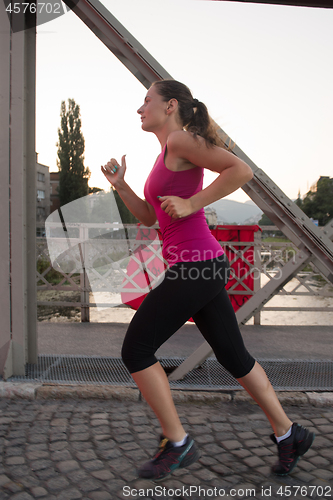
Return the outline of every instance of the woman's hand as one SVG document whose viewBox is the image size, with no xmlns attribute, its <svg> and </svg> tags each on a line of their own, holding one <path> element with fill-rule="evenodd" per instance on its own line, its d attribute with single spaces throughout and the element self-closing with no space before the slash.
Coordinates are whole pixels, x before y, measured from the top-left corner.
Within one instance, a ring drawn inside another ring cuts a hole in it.
<svg viewBox="0 0 333 500">
<path fill-rule="evenodd" d="M 157 198 L 161 201 L 161 208 L 171 217 L 175 219 L 181 218 L 189 215 L 194 212 L 192 205 L 191 200 L 182 198 L 175 196 L 161 196 Z"/>
<path fill-rule="evenodd" d="M 101 166 L 101 170 L 109 182 L 116 188 L 116 186 L 118 182 L 123 180 L 125 175 L 126 167 L 125 155 L 123 155 L 121 161 L 121 165 L 119 165 L 117 161 L 113 158 L 104 166 Z"/>
</svg>

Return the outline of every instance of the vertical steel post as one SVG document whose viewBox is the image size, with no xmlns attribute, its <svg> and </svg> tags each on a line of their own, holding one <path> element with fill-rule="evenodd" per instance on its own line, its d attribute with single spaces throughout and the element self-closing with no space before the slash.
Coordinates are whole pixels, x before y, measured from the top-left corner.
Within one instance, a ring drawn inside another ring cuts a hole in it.
<svg viewBox="0 0 333 500">
<path fill-rule="evenodd" d="M 0 116 L 1 123 L 0 154 L 2 181 L 0 187 L 1 222 L 0 257 L 1 296 L 0 309 L 2 326 L 0 332 L 0 372 L 5 379 L 13 375 L 23 375 L 25 371 L 25 363 L 37 363 L 36 270 L 36 228 L 35 143 L 35 71 L 36 29 L 34 28 L 13 33 L 5 9 L 5 4 L 1 1 L 0 8 Z"/>
<path fill-rule="evenodd" d="M 254 263 L 253 261 L 254 269 L 254 286 L 253 290 L 255 295 L 260 289 L 261 285 L 261 231 L 259 230 L 254 233 Z M 254 325 L 261 325 L 261 314 L 260 309 L 254 316 Z"/>
<path fill-rule="evenodd" d="M 79 245 L 80 247 L 80 251 L 82 270 L 80 274 L 81 304 L 81 322 L 90 322 L 89 292 L 89 282 L 88 277 L 86 272 L 86 268 L 85 261 L 87 256 L 86 253 L 86 243 L 88 240 L 89 236 L 88 232 L 89 228 L 83 225 L 80 225 L 80 236 L 79 234 L 80 241 Z"/>
</svg>

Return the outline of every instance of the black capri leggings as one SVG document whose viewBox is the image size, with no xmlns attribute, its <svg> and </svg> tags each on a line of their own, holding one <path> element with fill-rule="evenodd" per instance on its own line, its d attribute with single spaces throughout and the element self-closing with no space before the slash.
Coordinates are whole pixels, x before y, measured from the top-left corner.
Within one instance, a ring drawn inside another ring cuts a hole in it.
<svg viewBox="0 0 333 500">
<path fill-rule="evenodd" d="M 234 311 L 225 288 L 229 275 L 229 263 L 225 255 L 213 259 L 197 262 L 185 262 L 177 263 L 168 269 L 161 283 L 148 294 L 132 319 L 125 337 L 122 349 L 122 358 L 130 373 L 138 372 L 156 363 L 155 353 L 159 347 L 171 337 L 188 319 L 192 317 L 205 339 L 211 346 L 218 361 L 236 378 L 241 378 L 250 372 L 254 365 L 255 361 L 245 348 L 238 325 Z"/>
</svg>

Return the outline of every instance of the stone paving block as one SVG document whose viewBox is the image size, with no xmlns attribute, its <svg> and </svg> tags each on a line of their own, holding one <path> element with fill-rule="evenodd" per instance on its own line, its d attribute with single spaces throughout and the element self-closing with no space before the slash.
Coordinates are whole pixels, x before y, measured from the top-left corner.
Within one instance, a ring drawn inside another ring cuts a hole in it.
<svg viewBox="0 0 333 500">
<path fill-rule="evenodd" d="M 51 420 L 50 425 L 56 427 L 67 427 L 68 423 L 68 419 L 61 418 L 58 418 Z"/>
<path fill-rule="evenodd" d="M 23 454 L 24 452 L 24 451 L 23 447 L 16 446 L 14 447 L 6 447 L 6 452 L 5 450 L 6 457 L 15 456 L 19 456 Z"/>
<path fill-rule="evenodd" d="M 14 456 L 10 457 L 7 457 L 5 461 L 6 465 L 21 465 L 25 463 L 25 458 L 21 456 Z"/>
<path fill-rule="evenodd" d="M 80 483 L 80 489 L 85 493 L 91 492 L 99 489 L 100 487 L 100 482 L 97 480 L 93 478 L 88 478 L 90 479 L 85 480 Z"/>
<path fill-rule="evenodd" d="M 242 443 L 236 440 L 227 440 L 225 441 L 221 441 L 222 446 L 226 449 L 229 450 L 239 449 L 243 447 Z"/>
<path fill-rule="evenodd" d="M 86 461 L 82 463 L 82 466 L 85 470 L 90 471 L 94 471 L 102 469 L 104 467 L 104 463 L 100 460 L 89 460 L 91 461 Z"/>
<path fill-rule="evenodd" d="M 249 450 L 241 448 L 242 449 L 231 450 L 232 454 L 237 457 L 240 458 L 244 458 L 249 456 L 253 454 L 249 451 Z"/>
<path fill-rule="evenodd" d="M 51 454 L 51 458 L 54 462 L 58 462 L 72 459 L 72 456 L 70 452 L 66 449 L 64 450 L 56 451 Z"/>
<path fill-rule="evenodd" d="M 115 428 L 122 427 L 126 427 L 126 429 L 130 425 L 128 421 L 124 420 L 121 420 L 117 421 L 111 421 L 111 427 Z"/>
<path fill-rule="evenodd" d="M 196 477 L 191 474 L 188 474 L 185 472 L 186 473 L 181 476 L 181 480 L 184 485 L 194 486 L 198 486 L 201 485 L 201 479 L 200 479 Z"/>
<path fill-rule="evenodd" d="M 92 421 L 91 419 L 90 425 L 93 427 L 101 426 L 103 425 L 108 426 L 109 423 L 107 419 L 106 420 L 98 419 L 93 419 Z"/>
<path fill-rule="evenodd" d="M 321 479 L 315 478 L 317 479 L 314 479 L 312 484 L 316 486 L 322 486 L 323 488 L 332 486 L 332 483 L 328 481 Z M 324 491 L 326 491 L 325 489 Z"/>
<path fill-rule="evenodd" d="M 201 435 L 196 435 L 195 438 L 195 442 L 198 444 L 205 444 L 210 443 L 215 441 L 213 434 L 203 434 Z"/>
<path fill-rule="evenodd" d="M 327 423 L 329 424 L 320 425 L 316 424 L 316 426 L 319 432 L 327 436 L 329 434 L 333 433 L 333 424 L 331 423 Z"/>
<path fill-rule="evenodd" d="M 69 486 L 69 482 L 66 477 L 62 476 L 57 477 L 49 479 L 50 480 L 46 481 L 46 485 L 47 489 L 51 492 L 56 492 L 64 489 L 68 487 Z"/>
<path fill-rule="evenodd" d="M 48 451 L 34 450 L 36 451 L 30 451 L 26 452 L 26 456 L 28 459 L 29 460 L 34 460 L 46 458 L 49 458 L 50 454 Z"/>
<path fill-rule="evenodd" d="M 191 431 L 190 429 L 191 434 L 196 435 L 206 434 L 206 433 L 210 431 L 210 424 L 206 424 L 208 425 L 194 425 L 190 426 Z M 186 428 L 185 429 L 186 431 Z"/>
<path fill-rule="evenodd" d="M 238 437 L 242 440 L 256 439 L 257 438 L 255 433 L 251 431 L 246 431 L 248 432 L 240 432 L 238 433 Z"/>
<path fill-rule="evenodd" d="M 221 464 L 211 465 L 211 469 L 216 473 L 223 476 L 228 475 L 233 473 L 232 469 L 230 468 L 226 465 Z"/>
<path fill-rule="evenodd" d="M 231 431 L 233 430 L 232 426 L 228 423 L 224 422 L 215 422 L 211 424 L 211 426 L 212 430 L 216 432 L 226 432 Z"/>
<path fill-rule="evenodd" d="M 244 442 L 244 446 L 250 449 L 258 447 L 262 447 L 264 444 L 262 440 L 257 438 L 255 439 L 249 440 L 245 440 Z"/>
<path fill-rule="evenodd" d="M 79 464 L 74 460 L 68 460 L 60 462 L 59 461 L 56 465 L 56 468 L 62 473 L 67 473 L 77 469 L 79 469 Z"/>
<path fill-rule="evenodd" d="M 208 419 L 212 422 L 226 422 L 227 418 L 226 416 L 219 414 L 215 414 L 215 415 L 210 414 L 209 416 L 208 414 Z"/>
<path fill-rule="evenodd" d="M 39 460 L 35 460 L 30 462 L 31 469 L 35 471 L 40 471 L 38 470 L 46 469 L 52 466 L 52 460 L 40 459 Z"/>
<path fill-rule="evenodd" d="M 106 481 L 111 479 L 115 477 L 116 476 L 107 469 L 102 469 L 100 470 L 95 470 L 91 471 L 91 475 L 97 479 L 102 481 Z"/>
<path fill-rule="evenodd" d="M 138 444 L 133 441 L 131 442 L 123 443 L 119 445 L 119 448 L 122 450 L 126 451 L 139 449 L 141 447 Z"/>
<path fill-rule="evenodd" d="M 10 497 L 11 500 L 34 500 L 32 496 L 29 493 L 25 492 L 20 492 Z"/>
<path fill-rule="evenodd" d="M 317 417 L 319 418 L 312 418 L 312 420 L 311 420 L 313 424 L 317 426 L 322 425 L 329 424 L 329 422 L 327 418 L 321 417 Z"/>
<path fill-rule="evenodd" d="M 329 460 L 323 457 L 317 455 L 317 456 L 312 457 L 308 458 L 307 456 L 308 461 L 310 462 L 318 468 L 319 467 L 321 468 L 329 465 Z"/>
<path fill-rule="evenodd" d="M 57 500 L 73 500 L 80 499 L 82 498 L 82 494 L 79 490 L 75 488 L 71 488 L 63 491 L 58 495 L 57 496 Z"/>
<path fill-rule="evenodd" d="M 2 486 L 9 482 L 10 482 L 10 478 L 4 474 L 1 474 L 0 477 L 0 486 Z"/>
<path fill-rule="evenodd" d="M 312 481 L 315 479 L 315 476 L 310 473 L 305 471 L 300 471 L 299 469 L 295 469 L 297 470 L 293 471 L 293 477 L 298 478 L 296 479 L 306 484 L 307 484 L 311 483 L 312 486 Z"/>
<path fill-rule="evenodd" d="M 155 450 L 151 453 L 147 454 L 144 450 L 140 449 L 137 449 L 139 450 L 132 450 L 129 452 L 125 453 L 125 455 L 128 459 L 133 461 L 137 463 L 142 462 L 153 456 Z"/>
<path fill-rule="evenodd" d="M 95 491 L 97 492 L 92 492 L 89 494 L 89 498 L 90 498 L 93 500 L 112 500 L 113 496 L 112 498 L 111 494 L 105 491 L 99 491 L 101 492 Z"/>
<path fill-rule="evenodd" d="M 207 466 L 214 465 L 218 463 L 216 459 L 214 457 L 208 456 L 201 456 L 199 460 L 199 461 L 202 465 Z"/>
<path fill-rule="evenodd" d="M 254 448 L 251 449 L 251 451 L 252 453 L 257 455 L 258 456 L 262 456 L 262 457 L 266 456 L 270 456 L 275 455 L 272 450 L 267 448 L 263 446 L 262 447 Z"/>
<path fill-rule="evenodd" d="M 35 499 L 44 497 L 48 495 L 48 493 L 46 489 L 42 487 L 38 486 L 39 487 L 35 487 L 31 488 L 31 493 Z"/>
<path fill-rule="evenodd" d="M 244 461 L 249 467 L 253 467 L 254 468 L 260 466 L 264 466 L 265 464 L 265 463 L 262 459 L 257 456 L 252 456 L 250 457 L 246 457 L 245 456 Z"/>
<path fill-rule="evenodd" d="M 325 469 L 314 469 L 311 473 L 316 477 L 327 481 L 331 480 L 333 477 L 333 472 L 330 471 Z"/>
<path fill-rule="evenodd" d="M 95 419 L 108 420 L 109 416 L 109 414 L 105 412 L 103 413 L 93 413 L 90 418 L 91 418 L 91 420 Z"/>
<path fill-rule="evenodd" d="M 91 448 L 90 450 L 84 451 L 78 451 L 76 454 L 77 459 L 82 462 L 95 459 L 97 458 L 96 454 Z"/>
<path fill-rule="evenodd" d="M 133 437 L 132 434 L 128 433 L 124 434 L 120 434 L 119 436 L 114 436 L 114 438 L 117 442 L 118 443 L 122 443 L 131 442 L 133 441 Z"/>
<path fill-rule="evenodd" d="M 77 469 L 67 473 L 66 475 L 67 477 L 71 482 L 79 485 L 81 482 L 81 481 L 89 479 L 90 476 L 89 473 L 81 469 Z"/>
<path fill-rule="evenodd" d="M 36 471 L 35 472 L 36 476 L 40 479 L 38 480 L 44 481 L 52 478 L 58 476 L 58 472 L 52 467 L 47 468 Z"/>
<path fill-rule="evenodd" d="M 69 440 L 72 441 L 88 441 L 90 437 L 89 431 L 85 433 L 74 433 L 70 435 Z"/>
<path fill-rule="evenodd" d="M 108 426 L 102 425 L 104 426 L 98 426 L 91 429 L 91 431 L 94 436 L 103 434 L 103 435 L 112 433 L 111 432 L 111 430 L 109 426 Z"/>
<path fill-rule="evenodd" d="M 330 392 L 323 393 L 307 392 L 306 394 L 308 398 L 310 403 L 314 406 L 319 407 L 332 407 L 333 405 L 333 393 L 328 393 Z"/>
</svg>

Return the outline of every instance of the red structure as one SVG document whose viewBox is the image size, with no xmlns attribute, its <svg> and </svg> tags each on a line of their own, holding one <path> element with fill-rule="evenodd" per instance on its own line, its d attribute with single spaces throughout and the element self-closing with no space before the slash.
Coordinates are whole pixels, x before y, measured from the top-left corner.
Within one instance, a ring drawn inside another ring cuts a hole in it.
<svg viewBox="0 0 333 500">
<path fill-rule="evenodd" d="M 230 264 L 230 275 L 226 287 L 235 312 L 254 294 L 255 234 L 262 229 L 257 225 L 246 225 L 242 226 L 234 225 L 219 226 L 210 230 L 214 237 L 220 242 L 226 254 Z M 121 293 L 123 303 L 137 310 L 148 292 L 157 285 L 159 279 L 166 267 L 161 254 L 161 247 L 162 237 L 159 230 L 140 227 L 135 240 L 143 242 L 134 251 L 127 267 L 127 276 L 123 288 L 131 291 Z"/>
</svg>

